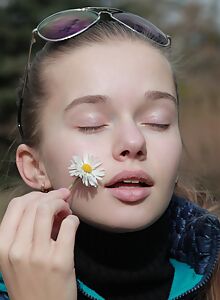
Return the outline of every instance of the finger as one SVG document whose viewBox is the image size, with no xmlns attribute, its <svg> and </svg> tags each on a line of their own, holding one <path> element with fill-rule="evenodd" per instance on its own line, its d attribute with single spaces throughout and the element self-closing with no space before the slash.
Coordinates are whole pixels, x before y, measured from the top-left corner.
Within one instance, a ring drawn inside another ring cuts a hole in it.
<svg viewBox="0 0 220 300">
<path fill-rule="evenodd" d="M 19 226 L 26 210 L 30 205 L 40 199 L 45 197 L 50 198 L 54 198 L 56 195 L 64 198 L 65 199 L 69 196 L 70 192 L 64 188 L 54 191 L 49 192 L 51 193 L 46 194 L 39 192 L 32 192 L 24 195 L 20 197 L 14 198 L 9 204 L 1 224 L 0 229 L 0 254 L 4 255 L 12 245 L 15 240 Z M 29 225 L 30 221 L 28 222 L 25 217 L 25 221 L 21 228 L 22 235 L 28 235 L 29 231 L 29 241 L 31 232 Z M 24 232 L 24 228 L 26 228 L 26 232 Z"/>
<path fill-rule="evenodd" d="M 71 193 L 69 189 L 65 188 L 59 188 L 61 189 L 53 190 L 45 194 L 45 193 L 43 194 L 47 197 L 45 198 L 51 198 L 56 197 L 61 198 L 65 201 L 67 200 Z"/>
<path fill-rule="evenodd" d="M 10 228 L 10 231 L 15 233 L 17 229 L 25 210 L 26 210 L 30 203 L 38 199 L 40 200 L 40 199 L 45 197 L 49 198 L 60 197 L 64 199 L 64 200 L 68 198 L 70 191 L 67 189 L 63 188 L 58 190 L 45 194 L 41 192 L 32 192 L 20 197 L 14 198 L 9 204 L 2 221 L 0 228 L 0 237 L 5 237 L 9 239 L 8 231 Z M 3 234 L 6 233 L 6 235 Z"/>
<path fill-rule="evenodd" d="M 64 250 L 65 248 L 65 258 L 67 263 L 74 260 L 73 259 L 73 255 L 74 251 L 73 251 L 75 244 L 75 240 L 76 232 L 78 228 L 80 222 L 78 217 L 74 215 L 68 215 L 62 222 L 56 243 L 55 255 L 60 255 Z"/>
<path fill-rule="evenodd" d="M 51 239 L 51 235 L 54 218 L 59 212 L 63 212 L 67 215 L 71 214 L 72 212 L 69 207 L 68 203 L 66 203 L 63 199 L 57 198 L 53 199 L 47 199 L 46 201 L 39 203 L 36 212 L 34 225 L 33 242 L 33 248 L 41 246 L 43 248 L 48 249 Z"/>
<path fill-rule="evenodd" d="M 62 222 L 67 216 L 72 214 L 72 211 L 71 213 L 63 211 L 59 212 L 59 213 L 55 215 L 54 221 L 52 227 L 51 238 L 55 241 L 57 238 L 60 228 Z"/>
<path fill-rule="evenodd" d="M 0 245 L 4 244 L 6 248 L 6 244 L 9 248 L 14 239 L 17 232 L 17 230 L 23 215 L 26 207 L 29 202 L 34 201 L 39 197 L 41 193 L 39 192 L 31 192 L 21 197 L 15 198 L 10 202 L 3 218 L 0 228 Z"/>
<path fill-rule="evenodd" d="M 39 201 L 39 199 L 35 199 L 35 201 L 30 202 L 26 207 L 26 209 L 24 211 L 17 229 L 16 234 L 14 238 L 13 245 L 15 245 L 15 243 L 18 247 L 19 243 L 22 247 L 27 248 L 32 243 L 33 235 L 34 222 L 36 213 L 37 205 Z"/>
</svg>

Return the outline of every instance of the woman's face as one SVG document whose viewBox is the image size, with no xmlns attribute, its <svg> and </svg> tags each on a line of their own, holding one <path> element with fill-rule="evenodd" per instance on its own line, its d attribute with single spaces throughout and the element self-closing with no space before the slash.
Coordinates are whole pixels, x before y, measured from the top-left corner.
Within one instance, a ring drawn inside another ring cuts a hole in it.
<svg viewBox="0 0 220 300">
<path fill-rule="evenodd" d="M 115 40 L 74 49 L 71 53 L 59 55 L 44 71 L 49 98 L 43 112 L 42 128 L 43 134 L 41 149 L 41 159 L 44 164 L 50 181 L 53 188 L 68 187 L 73 180 L 68 173 L 68 167 L 73 154 L 81 157 L 86 153 L 92 154 L 100 160 L 105 171 L 105 176 L 97 189 L 80 184 L 73 188 L 71 206 L 73 213 L 86 222 L 113 231 L 134 231 L 147 227 L 158 219 L 167 207 L 172 195 L 178 170 L 182 147 L 178 124 L 178 116 L 175 89 L 170 65 L 164 56 L 157 50 L 146 43 L 139 41 L 119 41 Z M 144 181 L 148 187 L 141 185 L 138 180 Z M 109 185 L 117 175 L 115 185 Z"/>
</svg>

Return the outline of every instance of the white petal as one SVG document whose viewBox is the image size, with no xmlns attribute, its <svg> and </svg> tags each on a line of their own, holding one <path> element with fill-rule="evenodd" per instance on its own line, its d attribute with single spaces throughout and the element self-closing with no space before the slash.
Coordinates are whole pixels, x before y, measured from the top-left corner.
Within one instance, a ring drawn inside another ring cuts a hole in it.
<svg viewBox="0 0 220 300">
<path fill-rule="evenodd" d="M 89 184 L 92 186 L 97 187 L 98 185 L 96 178 L 92 176 L 91 176 L 87 179 L 89 179 Z"/>
<path fill-rule="evenodd" d="M 93 167 L 95 169 L 99 167 L 102 163 L 100 162 L 94 162 Z"/>
<path fill-rule="evenodd" d="M 67 169 L 72 170 L 78 170 L 78 167 L 77 169 L 75 165 L 72 165 Z"/>
<path fill-rule="evenodd" d="M 84 176 L 84 172 L 81 170 L 79 170 L 79 174 L 80 178 L 83 178 Z"/>
<path fill-rule="evenodd" d="M 94 182 L 97 182 L 96 177 L 92 174 L 90 174 L 89 179 L 90 180 Z"/>
<path fill-rule="evenodd" d="M 89 183 L 87 175 L 85 176 L 83 176 L 82 181 L 83 179 L 83 183 L 87 186 L 89 186 Z"/>
<path fill-rule="evenodd" d="M 91 182 L 90 181 L 90 186 L 97 187 L 98 185 L 98 184 Z"/>
<path fill-rule="evenodd" d="M 85 163 L 90 164 L 89 157 L 89 155 L 87 153 L 83 155 L 83 163 Z"/>
<path fill-rule="evenodd" d="M 90 163 L 92 166 L 94 170 L 95 166 L 97 163 L 96 158 L 95 160 L 94 156 L 90 155 L 89 158 Z"/>
<path fill-rule="evenodd" d="M 70 166 L 69 165 L 68 169 L 74 169 L 75 167 L 75 163 L 72 162 Z"/>
<path fill-rule="evenodd" d="M 86 184 L 86 182 L 84 177 L 80 178 L 82 179 L 82 182 L 85 186 Z"/>
<path fill-rule="evenodd" d="M 93 171 L 94 176 L 97 177 L 98 176 L 99 177 L 103 177 L 105 174 L 105 172 L 106 171 L 97 169 Z"/>
<path fill-rule="evenodd" d="M 102 177 L 98 177 L 97 175 L 96 180 L 100 182 L 101 181 L 104 179 Z"/>
<path fill-rule="evenodd" d="M 73 156 L 73 159 L 74 163 L 78 164 L 82 164 L 83 163 L 81 158 L 78 156 Z"/>
<path fill-rule="evenodd" d="M 80 172 L 76 169 L 72 169 L 74 168 L 70 169 L 69 168 L 69 173 L 72 172 Z"/>
<path fill-rule="evenodd" d="M 79 175 L 78 171 L 69 171 L 70 176 L 79 176 Z"/>
<path fill-rule="evenodd" d="M 81 160 L 77 160 L 75 163 L 75 167 L 76 169 L 80 170 L 83 164 Z"/>
</svg>

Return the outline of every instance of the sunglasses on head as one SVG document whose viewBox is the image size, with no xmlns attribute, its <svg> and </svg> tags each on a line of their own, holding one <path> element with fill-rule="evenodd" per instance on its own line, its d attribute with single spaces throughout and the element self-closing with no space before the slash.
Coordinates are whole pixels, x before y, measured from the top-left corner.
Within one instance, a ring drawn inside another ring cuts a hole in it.
<svg viewBox="0 0 220 300">
<path fill-rule="evenodd" d="M 114 8 L 106 7 L 85 7 L 87 8 L 71 9 L 58 12 L 44 19 L 32 32 L 32 37 L 28 56 L 28 60 L 24 78 L 23 86 L 19 100 L 18 109 L 17 123 L 20 134 L 23 139 L 24 136 L 21 122 L 21 118 L 23 103 L 24 92 L 25 90 L 28 78 L 28 72 L 30 68 L 31 53 L 33 44 L 36 42 L 36 34 L 45 41 L 54 42 L 62 41 L 76 36 L 82 33 L 97 23 L 101 20 L 110 20 L 117 22 L 150 40 L 157 45 L 161 47 L 169 47 L 171 44 L 171 37 L 167 35 L 149 21 L 137 15 Z"/>
</svg>

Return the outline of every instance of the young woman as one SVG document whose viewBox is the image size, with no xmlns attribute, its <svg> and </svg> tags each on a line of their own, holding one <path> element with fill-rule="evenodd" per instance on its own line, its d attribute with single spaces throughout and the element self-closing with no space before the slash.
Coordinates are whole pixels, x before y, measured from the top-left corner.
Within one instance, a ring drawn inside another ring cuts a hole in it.
<svg viewBox="0 0 220 300">
<path fill-rule="evenodd" d="M 218 275 L 217 264 L 220 248 L 220 225 L 217 218 L 191 202 L 174 194 L 182 151 L 182 144 L 178 123 L 178 99 L 175 80 L 169 58 L 171 39 L 148 21 L 136 15 L 111 8 L 86 8 L 63 11 L 47 18 L 33 32 L 32 45 L 37 37 L 43 38 L 47 43 L 30 65 L 30 52 L 28 65 L 20 93 L 18 124 L 22 140 L 17 150 L 17 166 L 23 181 L 35 191 L 11 200 L 0 227 L 0 267 L 2 274 L 0 299 L 23 300 L 130 299 L 219 299 L 217 293 Z"/>
</svg>

